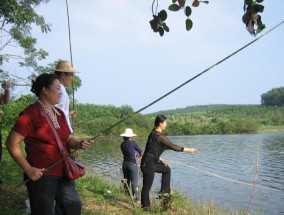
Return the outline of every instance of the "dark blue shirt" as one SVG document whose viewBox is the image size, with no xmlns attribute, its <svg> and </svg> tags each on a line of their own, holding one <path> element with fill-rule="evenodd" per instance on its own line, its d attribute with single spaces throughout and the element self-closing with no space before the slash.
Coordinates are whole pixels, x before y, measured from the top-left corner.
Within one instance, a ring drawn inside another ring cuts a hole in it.
<svg viewBox="0 0 284 215">
<path fill-rule="evenodd" d="M 120 146 L 121 148 L 122 154 L 123 152 L 124 161 L 129 162 L 135 163 L 136 165 L 136 158 L 135 154 L 136 150 L 141 156 L 142 154 L 142 150 L 135 141 L 131 140 L 127 140 L 123 142 L 122 142 Z"/>
</svg>

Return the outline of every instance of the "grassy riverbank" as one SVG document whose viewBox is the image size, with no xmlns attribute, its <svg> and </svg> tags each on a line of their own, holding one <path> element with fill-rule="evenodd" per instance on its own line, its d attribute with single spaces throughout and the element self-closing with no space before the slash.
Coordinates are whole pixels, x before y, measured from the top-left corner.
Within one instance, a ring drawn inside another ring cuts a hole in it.
<svg viewBox="0 0 284 215">
<path fill-rule="evenodd" d="M 238 215 L 246 213 L 233 210 L 225 209 L 211 202 L 199 204 L 192 200 L 184 197 L 182 194 L 178 193 L 173 194 L 171 206 L 168 210 L 164 211 L 161 205 L 161 200 L 155 199 L 152 198 L 152 211 L 148 212 L 144 212 L 138 205 L 134 208 L 128 196 L 123 191 L 121 185 L 115 183 L 107 182 L 100 176 L 86 176 L 76 182 L 78 191 L 83 204 L 83 209 L 82 214 L 88 215 L 99 214 L 97 215 L 130 214 L 157 214 L 174 215 L 178 214 L 189 215 L 209 215 L 233 214 Z M 24 185 L 18 186 L 0 184 L 0 190 L 1 194 L 0 201 L 0 210 L 2 214 L 9 215 L 22 215 L 28 214 L 26 211 L 24 202 L 27 198 L 26 190 Z"/>
<path fill-rule="evenodd" d="M 231 214 L 240 215 L 245 213 L 240 211 L 223 208 L 219 206 L 212 201 L 205 203 L 198 203 L 191 199 L 186 197 L 177 191 L 174 191 L 170 208 L 166 212 L 161 205 L 161 200 L 155 198 L 155 194 L 151 196 L 152 207 L 152 211 L 148 212 L 144 212 L 137 204 L 135 209 L 130 199 L 124 192 L 120 183 L 121 182 L 108 180 L 98 175 L 93 175 L 91 176 L 84 176 L 76 181 L 76 185 L 83 204 L 83 215 L 92 215 L 96 214 L 100 215 L 127 214 L 133 214 L 137 215 L 144 214 L 153 214 L 176 215 L 176 214 L 191 215 L 209 215 Z M 24 201 L 27 199 L 27 193 L 26 188 L 22 182 L 22 172 L 11 158 L 6 150 L 4 150 L 4 154 L 0 172 L 0 179 L 3 183 L 0 186 L 0 208 L 1 214 L 10 215 L 23 215 L 27 214 Z"/>
</svg>

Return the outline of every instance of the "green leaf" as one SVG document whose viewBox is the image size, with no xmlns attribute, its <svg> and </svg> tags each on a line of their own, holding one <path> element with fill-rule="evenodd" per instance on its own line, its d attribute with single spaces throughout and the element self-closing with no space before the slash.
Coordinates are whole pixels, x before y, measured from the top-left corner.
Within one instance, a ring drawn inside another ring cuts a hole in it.
<svg viewBox="0 0 284 215">
<path fill-rule="evenodd" d="M 244 4 L 245 3 L 247 5 L 251 5 L 253 2 L 253 0 L 245 0 Z"/>
<path fill-rule="evenodd" d="M 264 1 L 262 0 L 256 0 L 257 3 L 262 3 Z"/>
<path fill-rule="evenodd" d="M 261 12 L 259 13 L 263 12 L 264 8 L 264 6 L 259 4 L 255 4 L 257 5 L 253 5 L 253 7 L 252 7 L 254 12 L 256 13 Z"/>
<path fill-rule="evenodd" d="M 159 29 L 159 33 L 161 37 L 164 35 L 164 30 L 160 25 Z"/>
<path fill-rule="evenodd" d="M 165 10 L 163 10 L 158 13 L 158 17 L 163 21 L 165 21 L 167 18 L 167 14 Z"/>
<path fill-rule="evenodd" d="M 202 1 L 203 3 L 208 4 L 209 4 L 209 1 Z"/>
<path fill-rule="evenodd" d="M 258 25 L 258 28 L 256 30 L 257 33 L 259 33 L 264 29 L 266 28 L 265 24 L 261 23 Z"/>
<path fill-rule="evenodd" d="M 165 24 L 167 23 L 163 23 L 162 25 L 165 31 L 168 32 L 169 32 L 169 27 Z"/>
<path fill-rule="evenodd" d="M 194 0 L 192 4 L 193 7 L 198 7 L 200 3 L 199 0 Z"/>
<path fill-rule="evenodd" d="M 176 0 L 172 0 L 172 3 L 176 3 L 178 1 Z"/>
<path fill-rule="evenodd" d="M 249 21 L 250 21 L 251 15 L 249 12 L 247 12 L 242 16 L 242 20 L 244 24 L 248 25 Z"/>
<path fill-rule="evenodd" d="M 192 11 L 190 7 L 188 6 L 186 6 L 184 10 L 185 15 L 188 17 L 191 15 Z"/>
<path fill-rule="evenodd" d="M 193 25 L 192 19 L 191 21 L 188 17 L 188 19 L 186 19 L 186 30 L 189 31 L 190 31 Z"/>
<path fill-rule="evenodd" d="M 176 11 L 180 10 L 180 6 L 176 4 L 172 4 L 168 6 L 170 7 L 168 9 L 171 11 Z"/>
</svg>

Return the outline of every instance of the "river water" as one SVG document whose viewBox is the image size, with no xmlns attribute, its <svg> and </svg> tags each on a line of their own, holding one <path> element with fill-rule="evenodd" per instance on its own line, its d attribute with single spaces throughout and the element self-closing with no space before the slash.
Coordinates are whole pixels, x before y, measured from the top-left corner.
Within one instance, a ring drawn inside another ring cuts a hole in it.
<svg viewBox="0 0 284 215">
<path fill-rule="evenodd" d="M 257 214 L 267 214 L 271 215 L 284 214 L 284 133 L 269 133 L 265 134 L 222 135 L 173 136 L 168 137 L 175 144 L 187 147 L 194 147 L 198 149 L 198 153 L 192 154 L 171 151 L 167 151 L 161 156 L 166 159 L 172 170 L 171 187 L 175 190 L 179 190 L 187 196 L 199 202 L 205 202 L 212 201 L 220 205 L 228 208 L 241 210 L 245 211 L 249 206 L 249 210 Z M 121 168 L 122 156 L 118 144 L 110 150 L 106 150 L 105 146 L 94 147 L 94 153 L 83 153 L 81 160 L 90 167 L 92 173 L 98 173 L 119 180 L 122 176 Z M 156 174 L 152 190 L 156 192 L 160 185 L 160 174 Z M 139 182 L 141 185 L 142 177 Z"/>
</svg>

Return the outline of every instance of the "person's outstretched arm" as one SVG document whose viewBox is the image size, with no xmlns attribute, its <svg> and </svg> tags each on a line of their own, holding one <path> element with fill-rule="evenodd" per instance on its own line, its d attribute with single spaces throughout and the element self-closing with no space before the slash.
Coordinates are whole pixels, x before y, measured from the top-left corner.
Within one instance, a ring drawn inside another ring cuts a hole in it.
<svg viewBox="0 0 284 215">
<path fill-rule="evenodd" d="M 170 149 L 176 151 L 184 152 L 193 153 L 197 151 L 195 148 L 192 148 L 182 147 L 172 143 L 170 140 L 163 135 L 162 135 L 160 136 L 159 137 L 159 141 L 163 142 L 163 144 L 164 144 Z"/>
</svg>

